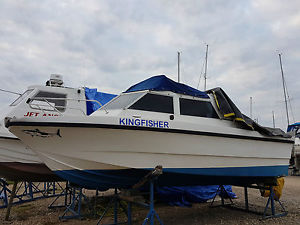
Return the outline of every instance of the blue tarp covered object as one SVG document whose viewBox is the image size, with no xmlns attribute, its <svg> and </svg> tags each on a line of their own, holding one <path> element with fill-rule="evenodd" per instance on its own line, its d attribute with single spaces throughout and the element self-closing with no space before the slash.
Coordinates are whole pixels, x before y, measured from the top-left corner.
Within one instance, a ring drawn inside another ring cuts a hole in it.
<svg viewBox="0 0 300 225">
<path fill-rule="evenodd" d="M 192 203 L 200 203 L 205 202 L 210 199 L 213 199 L 216 194 L 217 190 L 218 191 L 218 195 L 225 197 L 223 198 L 227 197 L 226 193 L 222 193 L 219 189 L 219 192 L 218 189 L 219 185 L 209 185 L 207 186 L 192 186 L 174 187 L 176 186 L 170 187 L 156 187 L 156 199 L 157 197 L 160 201 L 170 204 L 168 205 L 179 206 L 191 206 Z M 224 185 L 224 187 L 226 191 L 230 198 L 236 198 L 236 194 L 232 192 L 232 187 L 229 185 Z"/>
<path fill-rule="evenodd" d="M 291 132 L 289 131 L 296 129 L 294 128 L 299 128 L 300 126 L 300 122 L 295 123 L 290 125 L 288 125 L 287 132 Z"/>
<path fill-rule="evenodd" d="M 101 92 L 97 92 L 97 89 L 95 89 L 85 88 L 85 95 L 87 100 L 95 100 L 101 103 L 101 105 L 103 105 L 105 104 L 115 97 L 117 96 L 113 94 L 110 94 Z M 101 107 L 97 102 L 93 101 L 87 101 L 86 105 L 87 107 L 87 115 L 89 115 Z"/>
<path fill-rule="evenodd" d="M 181 83 L 176 82 L 168 78 L 164 75 L 158 75 L 149 78 L 143 81 L 132 86 L 128 89 L 124 93 L 130 92 L 146 90 L 159 91 L 171 91 L 176 93 L 188 95 L 203 98 L 209 98 L 207 94 L 206 93 Z"/>
</svg>

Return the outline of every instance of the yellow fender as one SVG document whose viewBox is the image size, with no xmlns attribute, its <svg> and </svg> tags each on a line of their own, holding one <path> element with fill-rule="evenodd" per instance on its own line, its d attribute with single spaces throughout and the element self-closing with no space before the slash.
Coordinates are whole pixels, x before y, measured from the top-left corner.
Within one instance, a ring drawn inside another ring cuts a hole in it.
<svg viewBox="0 0 300 225">
<path fill-rule="evenodd" d="M 277 200 L 279 200 L 282 195 L 282 191 L 284 186 L 284 178 L 282 177 L 278 178 L 277 179 L 277 186 L 273 186 L 274 195 L 274 199 Z M 270 190 L 265 190 L 262 192 L 262 196 L 265 197 L 269 197 L 270 195 Z M 270 186 L 265 186 L 266 188 L 270 188 Z"/>
</svg>

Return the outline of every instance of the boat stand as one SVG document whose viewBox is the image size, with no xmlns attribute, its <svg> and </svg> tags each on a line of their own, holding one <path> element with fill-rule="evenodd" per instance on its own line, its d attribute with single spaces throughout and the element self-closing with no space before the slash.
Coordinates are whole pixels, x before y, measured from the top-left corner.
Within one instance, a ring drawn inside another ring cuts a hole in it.
<svg viewBox="0 0 300 225">
<path fill-rule="evenodd" d="M 156 166 L 154 170 L 151 171 L 137 183 L 135 185 L 134 184 L 130 190 L 136 190 L 138 189 L 147 183 L 149 183 L 149 189 L 150 193 L 149 200 L 149 204 L 144 203 L 142 202 L 136 201 L 132 198 L 123 196 L 119 196 L 116 188 L 113 197 L 104 211 L 97 223 L 97 225 L 100 225 L 101 222 L 108 210 L 112 205 L 114 202 L 114 223 L 108 225 L 115 225 L 128 223 L 126 224 L 130 225 L 132 224 L 132 204 L 136 204 L 145 207 L 149 208 L 149 210 L 145 219 L 144 220 L 142 225 L 151 224 L 149 225 L 154 225 L 155 218 L 157 219 L 160 225 L 164 225 L 163 224 L 157 213 L 154 208 L 154 183 L 158 176 L 162 174 L 162 166 Z M 127 218 L 128 218 L 127 222 L 118 222 L 118 216 L 117 218 L 118 212 L 118 202 L 124 213 L 125 212 L 126 212 L 125 208 L 122 204 L 120 200 L 124 200 L 128 202 L 127 209 Z"/>
<path fill-rule="evenodd" d="M 16 188 L 13 200 L 12 199 L 12 203 L 13 205 L 18 204 L 20 204 L 32 201 L 43 198 L 47 198 L 59 196 L 58 189 L 63 189 L 61 184 L 58 182 L 39 182 L 41 183 L 35 182 L 18 182 Z M 0 179 L 0 208 L 7 208 L 8 206 L 8 200 L 12 194 L 12 190 L 10 189 L 8 184 L 4 179 Z"/>
<path fill-rule="evenodd" d="M 17 186 L 18 182 L 16 181 L 14 181 L 13 187 L 11 193 L 7 207 L 7 209 L 5 217 L 5 221 L 8 221 L 9 219 L 11 208 L 12 207 L 14 198 L 15 198 Z"/>
<path fill-rule="evenodd" d="M 244 186 L 244 188 L 245 208 L 241 208 L 234 205 L 232 200 L 229 196 L 223 185 L 220 185 L 218 189 L 222 189 L 224 194 L 225 191 L 231 202 L 231 204 L 224 204 L 224 200 L 222 196 L 221 197 L 222 201 L 222 205 L 220 206 L 229 206 L 229 208 L 244 211 L 255 214 L 262 215 L 262 220 L 268 219 L 271 218 L 276 218 L 286 216 L 288 213 L 279 199 L 275 199 L 275 195 L 273 190 L 273 186 L 268 187 L 260 186 L 248 185 L 250 186 Z M 269 190 L 270 192 L 270 196 L 269 196 L 265 207 L 263 213 L 255 211 L 250 210 L 249 207 L 248 188 L 259 189 Z M 281 209 L 281 212 L 276 212 L 275 203 L 277 201 Z M 268 214 L 267 212 L 270 206 L 271 214 Z M 217 192 L 211 204 L 211 207 L 214 202 Z"/>
<path fill-rule="evenodd" d="M 213 199 L 210 205 L 210 207 L 216 207 L 214 206 L 213 205 L 218 194 L 221 198 L 221 205 L 217 205 L 220 206 L 225 206 L 232 205 L 234 204 L 231 197 L 230 196 L 226 190 L 223 185 L 219 185 L 219 186 Z M 225 198 L 230 200 L 230 203 L 226 203 L 225 205 L 225 201 L 224 196 Z"/>
<path fill-rule="evenodd" d="M 159 217 L 154 208 L 154 179 L 158 178 L 156 177 L 154 178 L 153 178 L 149 181 L 150 183 L 150 196 L 149 211 L 145 219 L 144 220 L 143 225 L 145 225 L 149 222 L 150 225 L 154 225 L 155 216 L 159 223 L 159 224 L 163 225 L 163 224 Z"/>
<path fill-rule="evenodd" d="M 0 208 L 6 208 L 8 204 L 8 200 L 7 191 L 8 193 L 7 187 L 8 185 L 5 180 L 4 180 L 0 178 Z"/>
<path fill-rule="evenodd" d="M 250 211 L 249 209 L 248 192 L 247 188 L 261 189 L 268 190 L 270 191 L 270 195 L 268 198 L 267 203 L 265 207 L 264 211 L 262 215 L 262 219 L 276 218 L 286 216 L 288 213 L 283 205 L 279 199 L 275 199 L 275 195 L 274 191 L 273 186 L 270 186 L 269 188 L 258 186 L 248 186 L 244 187 L 245 201 L 245 211 L 249 212 L 253 212 L 254 211 Z M 275 202 L 278 202 L 282 212 L 276 213 Z M 270 205 L 271 209 L 271 214 L 267 214 L 267 212 L 269 208 Z M 257 213 L 256 211 L 253 213 Z M 258 214 L 262 214 L 260 213 L 258 213 Z"/>
<path fill-rule="evenodd" d="M 101 215 L 97 223 L 97 225 L 100 225 L 104 217 L 107 213 L 110 208 L 113 207 L 114 211 L 114 223 L 112 224 L 105 224 L 107 225 L 111 225 L 126 224 L 131 225 L 131 204 L 132 203 L 128 202 L 127 209 L 127 214 L 125 213 L 127 217 L 128 220 L 125 222 L 118 222 L 118 206 L 120 206 L 121 207 L 123 212 L 126 212 L 126 208 L 121 201 L 121 199 L 118 194 L 117 188 L 115 188 L 113 197 L 112 197 L 110 201 L 106 207 L 104 211 Z"/>
<path fill-rule="evenodd" d="M 86 201 L 87 199 L 87 197 L 82 193 L 82 189 L 84 188 L 78 187 L 70 187 L 71 189 L 71 203 L 68 205 L 67 205 L 65 210 L 63 214 L 58 218 L 61 220 L 75 219 L 76 218 L 82 219 L 83 217 L 81 213 L 81 209 L 82 201 L 83 197 Z M 67 215 L 67 214 L 71 214 L 72 215 Z"/>
<path fill-rule="evenodd" d="M 150 225 L 153 225 L 156 217 L 157 221 L 158 219 L 159 224 L 163 225 L 163 224 L 159 217 L 154 208 L 154 183 L 157 178 L 163 173 L 163 169 L 161 165 L 158 165 L 137 183 L 138 184 L 133 185 L 133 189 L 137 189 L 141 187 L 146 183 L 148 183 L 150 184 L 149 188 L 150 194 L 149 204 L 146 206 L 149 207 L 149 211 L 145 219 L 144 220 L 143 225 L 145 225 L 149 222 Z"/>
<path fill-rule="evenodd" d="M 66 207 L 71 204 L 72 196 L 72 191 L 70 187 L 69 182 L 67 181 L 64 188 L 60 185 L 60 190 L 62 191 L 58 194 L 57 194 L 56 198 L 52 201 L 48 207 L 50 209 L 57 208 Z M 64 199 L 64 203 L 62 204 L 56 203 L 63 197 Z"/>
</svg>

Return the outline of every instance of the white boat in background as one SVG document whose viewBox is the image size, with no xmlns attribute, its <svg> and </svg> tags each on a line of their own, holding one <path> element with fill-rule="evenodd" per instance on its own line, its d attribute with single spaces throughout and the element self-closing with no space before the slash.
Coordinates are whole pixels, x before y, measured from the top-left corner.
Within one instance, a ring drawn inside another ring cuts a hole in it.
<svg viewBox="0 0 300 225">
<path fill-rule="evenodd" d="M 291 160 L 290 164 L 292 168 L 292 175 L 300 175 L 300 122 L 299 122 L 289 125 L 287 131 L 289 132 L 293 132 L 293 133 L 295 137 L 295 144 L 294 144 L 291 156 Z"/>
<path fill-rule="evenodd" d="M 8 180 L 27 181 L 51 181 L 62 180 L 58 176 L 53 173 L 38 157 L 31 149 L 21 142 L 22 141 L 12 134 L 1 124 L 0 129 L 0 177 L 5 178 Z"/>
<path fill-rule="evenodd" d="M 129 188 L 136 183 L 146 174 L 156 166 L 160 164 L 163 168 L 163 173 L 158 180 L 159 185 L 195 185 L 226 184 L 243 185 L 257 183 L 271 183 L 278 177 L 287 175 L 290 156 L 293 144 L 293 139 L 275 135 L 267 136 L 254 130 L 239 128 L 230 118 L 247 125 L 245 121 L 233 112 L 224 112 L 222 99 L 215 90 L 206 93 L 173 81 L 160 74 L 133 86 L 89 116 L 81 113 L 87 101 L 82 96 L 83 91 L 65 88 L 59 86 L 49 89 L 49 87 L 33 86 L 28 89 L 29 94 L 17 104 L 13 104 L 12 111 L 6 116 L 6 125 L 8 129 L 34 150 L 50 169 L 63 178 L 87 188 L 104 189 L 113 187 L 122 188 Z"/>
</svg>

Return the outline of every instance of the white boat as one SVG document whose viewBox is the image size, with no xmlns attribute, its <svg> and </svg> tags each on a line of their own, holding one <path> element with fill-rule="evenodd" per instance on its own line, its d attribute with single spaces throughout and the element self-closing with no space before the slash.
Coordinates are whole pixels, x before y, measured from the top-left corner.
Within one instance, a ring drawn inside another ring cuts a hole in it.
<svg viewBox="0 0 300 225">
<path fill-rule="evenodd" d="M 14 106 L 11 112 L 6 118 L 6 125 L 8 129 L 34 150 L 50 169 L 65 179 L 88 188 L 106 189 L 111 187 L 128 188 L 138 182 L 141 178 L 157 165 L 162 165 L 163 173 L 158 180 L 159 185 L 185 185 L 234 184 L 243 185 L 261 182 L 266 183 L 273 182 L 276 177 L 287 175 L 290 156 L 293 144 L 293 139 L 279 136 L 267 136 L 253 130 L 239 128 L 230 118 L 235 113 L 224 114 L 215 92 L 205 93 L 182 84 L 177 83 L 162 75 L 150 78 L 130 88 L 89 116 L 81 115 L 86 103 L 79 92 L 61 87 L 49 89 L 39 86 L 29 87 L 29 93 L 24 99 Z M 234 117 L 236 121 L 245 122 L 240 118 Z M 44 96 L 45 91 L 50 94 Z"/>
<path fill-rule="evenodd" d="M 35 153 L 18 138 L 7 130 L 1 123 L 0 126 L 0 178 L 6 178 L 7 180 L 30 181 L 52 181 L 63 180 L 53 173 Z M 88 90 L 91 96 L 98 94 L 102 95 L 98 97 L 99 101 L 105 102 L 115 96 L 100 92 L 96 92 L 95 89 L 81 88 L 73 89 L 75 88 L 66 88 L 70 98 L 71 97 L 80 100 L 75 102 L 77 108 L 69 110 L 71 114 L 77 113 L 81 115 L 86 115 L 91 107 L 99 108 L 101 104 L 96 101 L 90 101 L 87 108 L 85 95 Z M 60 76 L 52 75 L 50 80 L 47 83 L 46 91 L 41 93 L 44 97 L 49 95 L 48 90 L 55 89 L 56 81 L 60 81 Z M 32 104 L 38 103 L 34 107 L 38 107 L 40 111 L 53 106 L 51 100 L 46 103 L 41 105 L 39 100 L 35 100 Z M 33 87 L 28 90 L 11 104 L 13 106 L 18 104 L 26 98 L 35 87 Z M 55 93 L 55 90 L 51 97 L 60 97 L 59 93 Z M 47 113 L 47 117 L 55 116 L 57 114 Z M 52 100 L 60 105 L 61 102 L 56 99 Z M 85 100 L 83 104 L 81 100 Z M 91 103 L 96 103 L 95 106 Z M 63 84 L 58 82 L 61 86 Z"/>
</svg>

